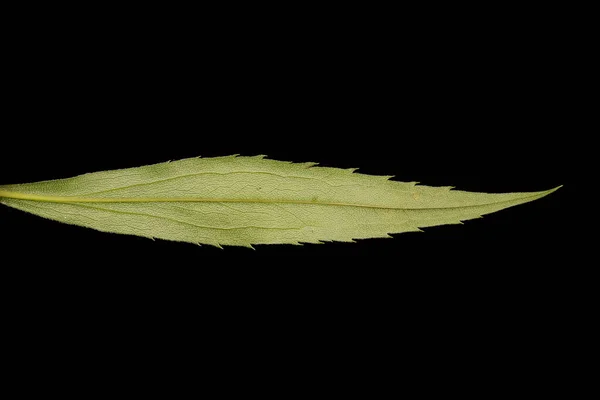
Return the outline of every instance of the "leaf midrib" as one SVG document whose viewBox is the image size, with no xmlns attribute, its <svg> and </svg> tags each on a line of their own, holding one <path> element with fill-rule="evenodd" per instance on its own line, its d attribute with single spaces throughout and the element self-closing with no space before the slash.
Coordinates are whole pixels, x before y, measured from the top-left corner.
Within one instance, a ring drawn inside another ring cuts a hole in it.
<svg viewBox="0 0 600 400">
<path fill-rule="evenodd" d="M 489 205 L 495 205 L 529 199 L 542 197 L 560 188 L 560 186 L 547 191 L 541 192 L 527 193 L 527 196 L 514 199 L 488 203 L 446 207 L 422 207 L 418 208 L 404 207 L 394 207 L 347 203 L 300 200 L 293 200 L 279 199 L 275 200 L 259 199 L 227 199 L 180 197 L 155 198 L 149 197 L 109 198 L 100 198 L 69 196 L 47 196 L 0 190 L 0 197 L 25 200 L 44 202 L 68 204 L 77 203 L 156 203 L 179 202 L 212 203 L 240 203 L 263 204 L 282 204 L 313 205 L 347 207 L 353 207 L 390 210 L 440 210 L 457 209 L 477 207 L 483 207 Z"/>
</svg>

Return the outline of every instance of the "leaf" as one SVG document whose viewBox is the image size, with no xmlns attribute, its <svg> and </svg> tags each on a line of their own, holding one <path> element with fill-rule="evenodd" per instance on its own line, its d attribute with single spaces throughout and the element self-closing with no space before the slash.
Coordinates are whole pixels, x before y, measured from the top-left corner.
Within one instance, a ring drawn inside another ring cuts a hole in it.
<svg viewBox="0 0 600 400">
<path fill-rule="evenodd" d="M 0 186 L 0 202 L 8 206 L 58 221 L 110 232 L 217 246 L 232 245 L 250 247 L 254 244 L 293 244 L 389 237 L 389 233 L 416 231 L 423 227 L 452 224 L 544 197 L 559 188 L 540 192 L 496 194 L 473 193 L 453 190 L 449 187 L 430 187 L 389 180 L 390 176 L 373 176 L 355 173 L 353 169 L 318 167 L 313 163 L 293 163 L 264 159 L 264 156 L 241 157 L 233 156 L 212 158 L 193 158 L 134 168 L 92 173 L 71 178 L 32 183 Z"/>
</svg>

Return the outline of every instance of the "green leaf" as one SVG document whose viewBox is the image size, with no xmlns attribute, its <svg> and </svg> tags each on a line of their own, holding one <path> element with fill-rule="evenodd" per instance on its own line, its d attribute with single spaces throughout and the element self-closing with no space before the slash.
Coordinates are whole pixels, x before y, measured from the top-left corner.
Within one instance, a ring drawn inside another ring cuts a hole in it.
<svg viewBox="0 0 600 400">
<path fill-rule="evenodd" d="M 293 244 L 389 237 L 389 233 L 416 231 L 423 227 L 458 223 L 509 207 L 538 199 L 558 189 L 527 193 L 487 194 L 451 190 L 451 187 L 430 187 L 389 180 L 389 176 L 373 176 L 356 173 L 351 169 L 316 167 L 314 163 L 293 163 L 264 159 L 264 156 L 241 157 L 235 156 L 213 158 L 194 158 L 134 168 L 92 173 L 71 178 L 33 183 L 0 186 L 0 202 L 8 206 L 58 221 L 110 232 L 217 246 L 230 245 L 250 247 L 254 244 Z"/>
</svg>

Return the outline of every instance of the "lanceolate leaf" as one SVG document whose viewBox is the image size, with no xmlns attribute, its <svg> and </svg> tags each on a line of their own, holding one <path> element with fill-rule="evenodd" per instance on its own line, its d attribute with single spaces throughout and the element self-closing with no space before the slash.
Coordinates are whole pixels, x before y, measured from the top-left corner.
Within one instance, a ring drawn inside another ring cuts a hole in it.
<svg viewBox="0 0 600 400">
<path fill-rule="evenodd" d="M 350 241 L 357 239 L 389 237 L 389 233 L 416 231 L 423 227 L 456 223 L 543 197 L 557 189 L 539 192 L 496 194 L 473 193 L 453 190 L 449 187 L 430 187 L 389 180 L 389 176 L 373 176 L 356 173 L 351 169 L 316 167 L 314 163 L 293 163 L 264 159 L 264 156 L 248 157 L 229 156 L 214 158 L 194 158 L 134 168 L 86 174 L 72 178 L 32 183 L 0 186 L 0 203 L 50 219 L 109 232 L 218 246 L 230 245 L 318 243 L 322 241 Z"/>
</svg>

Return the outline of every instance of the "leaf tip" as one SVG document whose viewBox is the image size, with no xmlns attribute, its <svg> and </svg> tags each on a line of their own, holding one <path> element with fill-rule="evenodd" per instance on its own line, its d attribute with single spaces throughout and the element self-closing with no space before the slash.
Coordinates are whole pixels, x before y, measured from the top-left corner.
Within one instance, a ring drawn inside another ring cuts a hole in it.
<svg viewBox="0 0 600 400">
<path fill-rule="evenodd" d="M 549 194 L 554 192 L 558 190 L 564 186 L 564 184 L 563 186 L 562 184 L 554 188 L 547 191 L 548 193 Z"/>
<path fill-rule="evenodd" d="M 548 190 L 536 192 L 532 194 L 537 196 L 535 198 L 539 199 L 555 192 L 564 186 L 565 185 L 560 185 L 558 186 Z"/>
</svg>

